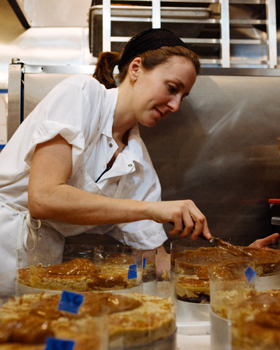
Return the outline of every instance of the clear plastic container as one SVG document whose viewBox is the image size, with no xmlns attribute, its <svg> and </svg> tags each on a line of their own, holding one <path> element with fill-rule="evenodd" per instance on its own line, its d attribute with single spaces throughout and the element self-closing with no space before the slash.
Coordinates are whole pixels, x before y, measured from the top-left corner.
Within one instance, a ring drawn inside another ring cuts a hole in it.
<svg viewBox="0 0 280 350">
<path fill-rule="evenodd" d="M 8 338 L 2 337 L 1 341 L 1 345 L 6 348 L 19 348 L 50 349 L 70 349 L 72 345 L 77 350 L 108 350 L 109 340 L 109 309 L 108 296 L 93 294 L 81 294 L 64 292 L 63 294 L 55 294 L 53 295 L 40 293 L 29 294 L 19 297 L 10 298 L 0 309 L 0 326 L 1 334 L 9 334 Z"/>
<path fill-rule="evenodd" d="M 131 311 L 131 317 L 124 313 L 111 315 L 110 332 L 110 337 L 109 350 L 176 350 L 176 334 L 177 330 L 176 321 L 176 301 L 174 289 L 174 285 L 171 281 L 161 283 L 157 291 L 157 295 L 152 295 L 148 293 L 126 293 L 124 296 L 136 298 L 142 304 L 136 309 Z M 115 326 L 118 327 L 118 331 L 115 331 Z"/>
<path fill-rule="evenodd" d="M 143 293 L 146 294 L 153 295 L 157 295 L 157 286 L 156 265 L 156 249 L 152 249 L 150 250 L 145 250 L 142 252 L 143 268 Z"/>
<path fill-rule="evenodd" d="M 106 290 L 128 292 L 135 292 L 139 293 L 143 292 L 143 260 L 142 251 L 131 248 L 127 246 L 109 245 L 101 245 L 94 248 L 94 258 L 93 262 L 96 267 L 101 269 L 102 275 L 102 279 L 99 278 L 95 286 L 93 283 L 92 288 L 95 290 Z"/>
<path fill-rule="evenodd" d="M 69 255 L 65 258 L 63 263 L 54 265 L 47 265 L 38 264 L 19 269 L 17 278 L 16 289 L 17 296 L 26 293 L 31 293 L 44 291 L 55 292 L 65 290 L 76 292 L 103 291 L 127 291 L 142 292 L 143 288 L 142 277 L 142 252 L 126 246 L 118 245 L 100 245 L 98 246 L 85 246 L 86 250 L 83 256 L 81 250 L 77 257 Z"/>
<path fill-rule="evenodd" d="M 196 241 L 192 241 L 189 239 L 183 239 L 172 242 L 171 247 L 171 269 L 173 277 L 175 281 L 175 287 L 178 300 L 199 304 L 210 304 L 210 293 L 209 270 L 211 266 L 225 259 L 233 257 L 226 252 L 220 249 L 215 247 L 205 240 L 200 239 Z"/>
<path fill-rule="evenodd" d="M 256 293 L 255 286 L 255 280 L 256 274 L 254 262 L 250 259 L 244 258 L 233 258 L 230 260 L 226 260 L 211 267 L 209 271 L 210 281 L 211 305 L 211 309 L 214 313 L 223 318 L 228 318 L 228 311 L 232 304 L 233 305 Z"/>
<path fill-rule="evenodd" d="M 130 317 L 125 313 L 111 315 L 110 324 L 110 337 L 109 350 L 134 350 L 176 350 L 176 304 L 173 296 L 172 299 L 172 288 L 170 282 L 164 292 L 165 295 L 161 297 L 137 293 L 129 294 L 131 293 L 124 294 L 128 297 L 132 295 L 134 298 L 138 299 L 141 304 L 138 308 L 129 312 Z"/>
<path fill-rule="evenodd" d="M 210 309 L 210 294 L 209 269 L 209 265 L 218 259 L 218 254 L 223 254 L 223 251 L 215 249 L 215 254 L 212 254 L 213 246 L 208 242 L 204 240 L 191 241 L 189 238 L 172 241 L 171 246 L 171 280 L 173 281 L 177 300 L 177 325 L 178 333 L 189 335 L 210 334 L 210 317 L 209 313 Z"/>
<path fill-rule="evenodd" d="M 82 294 L 89 295 L 105 295 L 109 293 L 115 298 L 121 298 L 111 304 L 117 309 L 109 314 L 109 337 L 107 349 L 114 350 L 176 350 L 176 301 L 174 291 L 174 286 L 170 281 L 154 295 L 150 291 L 143 294 L 143 283 L 156 283 L 155 250 L 147 251 L 134 250 L 126 246 L 121 246 L 104 244 L 96 246 L 83 245 L 82 250 L 75 247 L 69 249 L 63 263 L 49 266 L 28 266 L 27 269 L 21 271 L 21 278 L 27 275 L 33 277 L 37 283 L 33 288 L 27 285 L 17 284 L 23 288 L 20 294 L 26 297 L 27 293 L 34 293 L 38 296 L 43 291 L 49 295 L 58 293 L 57 289 L 60 281 L 61 294 L 69 285 L 69 280 L 74 280 L 76 284 L 90 287 Z M 49 284 L 52 279 L 58 279 L 55 286 L 51 284 L 52 289 L 46 289 L 41 277 L 46 278 Z M 145 278 L 143 278 L 143 268 L 149 267 Z M 76 293 L 82 293 L 74 288 L 70 288 Z M 145 257 L 145 265 L 142 264 Z M 124 302 L 120 301 L 125 298 Z"/>
<path fill-rule="evenodd" d="M 254 251 L 248 247 L 247 249 L 253 253 L 255 263 L 255 267 L 257 274 L 255 283 L 255 287 L 257 291 L 266 291 L 270 289 L 280 289 L 280 245 L 274 245 L 270 247 L 266 247 Z"/>
<path fill-rule="evenodd" d="M 232 308 L 230 313 L 231 323 L 231 350 L 278 350 L 280 345 L 280 290 L 275 291 L 259 292 L 257 295 L 243 301 Z"/>
<path fill-rule="evenodd" d="M 230 325 L 229 315 L 231 307 L 237 304 L 241 301 L 257 293 L 254 287 L 256 273 L 254 270 L 254 264 L 250 259 L 237 257 L 230 260 L 226 260 L 214 266 L 213 265 L 209 271 L 210 275 L 210 282 L 211 304 L 210 312 L 211 330 L 211 350 L 230 350 Z"/>
</svg>

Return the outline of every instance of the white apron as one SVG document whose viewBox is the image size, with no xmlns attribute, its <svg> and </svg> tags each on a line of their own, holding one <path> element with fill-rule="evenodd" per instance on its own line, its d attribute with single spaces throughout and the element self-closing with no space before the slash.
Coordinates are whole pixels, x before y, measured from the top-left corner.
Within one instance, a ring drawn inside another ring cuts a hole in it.
<svg viewBox="0 0 280 350">
<path fill-rule="evenodd" d="M 1 245 L 1 252 L 0 281 L 0 298 L 5 298 L 15 294 L 15 281 L 17 268 L 25 267 L 35 263 L 42 262 L 43 264 L 60 263 L 62 259 L 63 250 L 65 238 L 51 227 L 31 218 L 29 213 L 16 210 L 4 203 L 0 201 L 0 223 L 2 240 Z"/>
</svg>

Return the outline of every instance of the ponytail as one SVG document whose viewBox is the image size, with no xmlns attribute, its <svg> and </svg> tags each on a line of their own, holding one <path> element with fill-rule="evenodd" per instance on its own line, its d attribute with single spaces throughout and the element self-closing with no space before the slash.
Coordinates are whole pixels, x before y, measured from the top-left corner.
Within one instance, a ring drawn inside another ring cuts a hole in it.
<svg viewBox="0 0 280 350">
<path fill-rule="evenodd" d="M 95 78 L 108 89 L 117 87 L 116 86 L 116 82 L 114 78 L 113 73 L 115 66 L 119 64 L 120 58 L 120 53 L 116 52 L 101 52 L 99 55 L 95 71 L 93 75 L 94 79 Z"/>
</svg>

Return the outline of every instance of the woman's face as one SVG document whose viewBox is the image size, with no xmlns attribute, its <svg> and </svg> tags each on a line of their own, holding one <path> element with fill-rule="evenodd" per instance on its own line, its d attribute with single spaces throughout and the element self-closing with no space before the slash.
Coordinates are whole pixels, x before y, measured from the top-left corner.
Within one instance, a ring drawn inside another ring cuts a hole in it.
<svg viewBox="0 0 280 350">
<path fill-rule="evenodd" d="M 196 72 L 193 63 L 189 60 L 181 56 L 173 56 L 163 63 L 158 65 L 151 70 L 147 70 L 142 66 L 141 59 L 137 58 L 133 61 L 141 60 L 138 69 L 136 64 L 134 72 L 132 69 L 131 77 L 136 80 L 132 83 L 133 95 L 132 93 L 133 99 L 132 104 L 133 112 L 138 122 L 145 126 L 152 127 L 159 121 L 170 114 L 178 111 L 181 102 L 184 97 L 188 95 L 196 79 Z"/>
</svg>

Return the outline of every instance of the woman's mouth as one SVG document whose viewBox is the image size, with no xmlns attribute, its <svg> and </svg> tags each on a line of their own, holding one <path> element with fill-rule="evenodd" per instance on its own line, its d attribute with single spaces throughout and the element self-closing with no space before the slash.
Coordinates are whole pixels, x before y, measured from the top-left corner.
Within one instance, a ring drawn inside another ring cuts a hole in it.
<svg viewBox="0 0 280 350">
<path fill-rule="evenodd" d="M 164 116 L 162 112 L 160 112 L 156 107 L 155 109 L 157 112 L 159 119 L 162 119 Z"/>
</svg>

